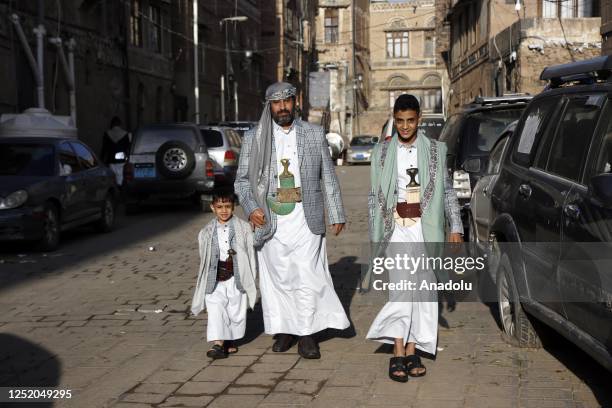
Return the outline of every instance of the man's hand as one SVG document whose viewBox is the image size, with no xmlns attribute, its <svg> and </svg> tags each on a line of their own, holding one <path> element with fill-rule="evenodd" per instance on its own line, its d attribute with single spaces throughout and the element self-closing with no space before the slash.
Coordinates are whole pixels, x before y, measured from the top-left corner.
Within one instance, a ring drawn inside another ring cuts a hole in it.
<svg viewBox="0 0 612 408">
<path fill-rule="evenodd" d="M 463 243 L 463 238 L 461 234 L 459 233 L 450 233 L 448 238 L 448 242 L 453 243 Z"/>
<path fill-rule="evenodd" d="M 340 234 L 340 233 L 343 229 L 345 224 L 343 223 L 340 223 L 336 224 L 332 224 L 331 226 L 333 231 L 336 236 Z"/>
<path fill-rule="evenodd" d="M 251 212 L 249 216 L 249 220 L 252 226 L 256 227 L 260 227 L 264 225 L 266 221 L 265 220 L 265 215 L 262 209 L 258 208 Z"/>
</svg>

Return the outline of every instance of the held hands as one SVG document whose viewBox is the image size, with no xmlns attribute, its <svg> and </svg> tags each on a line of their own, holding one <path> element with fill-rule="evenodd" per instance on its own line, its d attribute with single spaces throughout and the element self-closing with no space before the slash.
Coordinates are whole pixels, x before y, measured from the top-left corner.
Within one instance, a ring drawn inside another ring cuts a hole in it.
<svg viewBox="0 0 612 408">
<path fill-rule="evenodd" d="M 452 243 L 456 243 L 458 244 L 463 243 L 463 239 L 461 234 L 459 233 L 450 233 L 448 238 L 448 242 Z"/>
<path fill-rule="evenodd" d="M 332 232 L 333 230 L 334 235 L 338 236 L 343 229 L 345 224 L 343 223 L 340 223 L 336 224 L 332 224 L 331 226 Z"/>
<path fill-rule="evenodd" d="M 249 222 L 250 222 L 253 229 L 256 227 L 261 227 L 266 223 L 264 211 L 260 208 L 256 208 L 249 216 Z"/>
</svg>

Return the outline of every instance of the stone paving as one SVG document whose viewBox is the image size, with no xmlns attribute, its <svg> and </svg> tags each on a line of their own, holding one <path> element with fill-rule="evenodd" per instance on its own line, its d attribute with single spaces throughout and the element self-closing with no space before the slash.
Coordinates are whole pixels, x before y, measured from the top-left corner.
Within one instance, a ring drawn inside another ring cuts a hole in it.
<svg viewBox="0 0 612 408">
<path fill-rule="evenodd" d="M 0 254 L 0 385 L 57 387 L 72 390 L 73 399 L 56 402 L 53 406 L 138 408 L 145 407 L 363 407 L 394 406 L 427 408 L 480 407 L 611 407 L 610 375 L 577 348 L 558 337 L 543 349 L 529 350 L 513 347 L 503 340 L 491 307 L 477 302 L 460 302 L 454 311 L 441 310 L 437 359 L 424 359 L 428 372 L 424 378 L 411 378 L 407 384 L 394 383 L 386 377 L 390 349 L 364 339 L 366 331 L 385 299 L 383 293 L 358 294 L 355 290 L 359 280 L 362 248 L 367 236 L 365 184 L 370 167 L 338 167 L 350 224 L 341 236 L 328 238 L 328 252 L 335 287 L 354 324 L 349 331 L 322 333 L 322 360 L 300 359 L 295 346 L 285 354 L 271 352 L 272 338 L 264 334 L 260 306 L 248 313 L 248 331 L 238 353 L 224 360 L 210 361 L 205 355 L 208 345 L 205 341 L 206 313 L 194 318 L 188 312 L 197 269 L 196 232 L 211 216 L 184 207 L 156 208 L 134 217 L 120 219 L 116 232 L 99 236 L 85 229 L 66 234 L 62 247 L 54 254 L 27 253 L 23 248 L 11 247 Z"/>
</svg>

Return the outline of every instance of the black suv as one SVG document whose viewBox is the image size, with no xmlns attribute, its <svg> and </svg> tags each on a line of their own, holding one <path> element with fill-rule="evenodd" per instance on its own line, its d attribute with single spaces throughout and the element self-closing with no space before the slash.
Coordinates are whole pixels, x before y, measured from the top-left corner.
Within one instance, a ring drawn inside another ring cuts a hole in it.
<svg viewBox="0 0 612 408">
<path fill-rule="evenodd" d="M 502 97 L 478 97 L 471 103 L 463 107 L 461 111 L 449 117 L 441 133 L 439 140 L 446 143 L 448 148 L 447 159 L 447 165 L 453 177 L 453 182 L 462 210 L 462 216 L 466 230 L 466 237 L 469 232 L 467 212 L 472 191 L 477 181 L 486 172 L 490 150 L 495 144 L 504 129 L 512 122 L 517 120 L 520 116 L 532 97 L 523 95 L 507 95 Z"/>
<path fill-rule="evenodd" d="M 496 269 L 496 282 L 500 316 L 504 331 L 522 346 L 539 346 L 539 339 L 527 315 L 543 322 L 587 352 L 608 369 L 612 369 L 612 193 L 612 56 L 545 68 L 540 79 L 550 81 L 546 91 L 534 98 L 524 112 L 504 154 L 498 180 L 491 194 L 492 207 L 495 215 L 492 225 L 492 263 Z"/>
</svg>

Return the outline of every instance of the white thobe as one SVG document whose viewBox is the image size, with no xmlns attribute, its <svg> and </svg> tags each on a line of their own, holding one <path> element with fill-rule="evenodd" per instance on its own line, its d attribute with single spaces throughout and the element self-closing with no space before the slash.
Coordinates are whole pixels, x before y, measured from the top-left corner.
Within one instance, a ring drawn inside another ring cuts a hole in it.
<svg viewBox="0 0 612 408">
<path fill-rule="evenodd" d="M 285 333 L 301 336 L 309 335 L 328 328 L 345 329 L 350 325 L 343 307 L 335 292 L 328 266 L 326 250 L 326 239 L 321 235 L 313 234 L 309 228 L 304 213 L 302 203 L 296 203 L 294 210 L 289 215 L 277 215 L 277 226 L 275 234 L 257 252 L 260 270 L 260 285 L 265 332 L 269 334 Z M 301 186 L 295 127 L 286 132 L 274 123 L 274 133 L 278 175 L 284 170 L 279 160 L 286 158 L 290 160 L 289 171 L 293 173 L 296 187 Z"/>
<path fill-rule="evenodd" d="M 383 307 L 374 320 L 367 334 L 366 338 L 393 345 L 395 338 L 402 338 L 404 346 L 407 342 L 416 343 L 416 348 L 431 354 L 436 354 L 438 318 L 438 301 L 422 301 L 422 299 L 436 300 L 435 292 L 419 292 L 419 288 L 422 281 L 435 282 L 436 278 L 432 270 L 421 268 L 412 276 L 408 270 L 389 269 L 389 282 L 398 282 L 405 278 L 416 283 L 416 290 L 403 293 L 393 293 L 400 301 L 388 301 Z M 397 243 L 405 243 L 409 245 L 400 254 L 407 253 L 411 256 L 417 257 L 426 252 L 423 245 L 424 241 L 420 219 L 412 226 L 403 226 L 396 223 L 385 256 L 393 259 L 402 245 Z M 405 201 L 405 186 L 409 183 L 410 179 L 405 169 L 418 166 L 416 144 L 409 148 L 398 146 L 398 201 Z M 418 183 L 418 174 L 416 179 Z"/>
<path fill-rule="evenodd" d="M 217 340 L 236 340 L 244 337 L 246 326 L 246 317 L 248 301 L 246 293 L 240 292 L 235 283 L 234 277 L 225 281 L 216 283 L 213 293 L 205 295 L 205 302 L 208 316 L 207 335 L 207 340 L 210 342 Z M 230 247 L 229 240 L 229 223 L 222 224 L 218 222 L 216 230 L 219 249 L 219 258 L 222 262 L 227 260 Z"/>
</svg>

